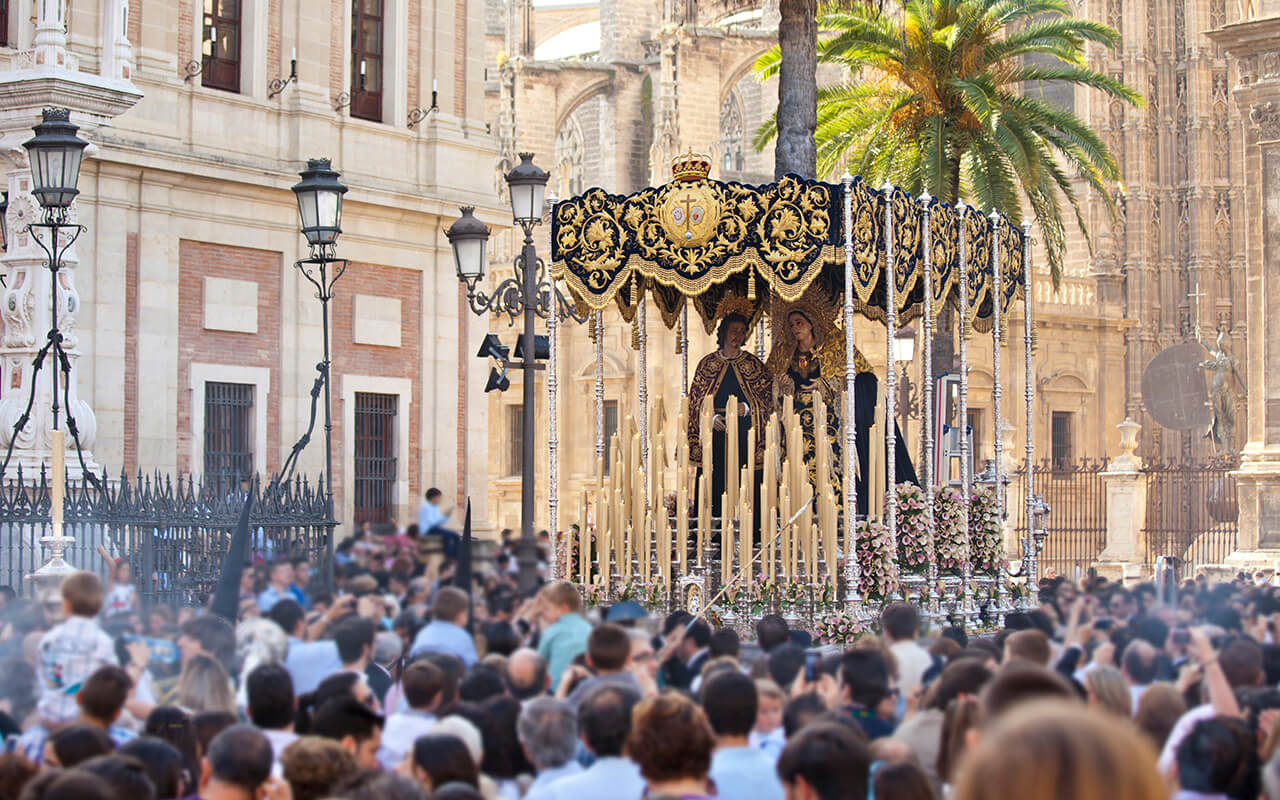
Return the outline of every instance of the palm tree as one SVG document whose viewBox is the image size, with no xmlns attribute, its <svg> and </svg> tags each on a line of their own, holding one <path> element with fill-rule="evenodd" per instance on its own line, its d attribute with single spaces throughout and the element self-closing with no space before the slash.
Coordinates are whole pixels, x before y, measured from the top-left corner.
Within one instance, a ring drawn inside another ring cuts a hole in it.
<svg viewBox="0 0 1280 800">
<path fill-rule="evenodd" d="M 1109 184 L 1119 180 L 1121 172 L 1103 140 L 1073 113 L 1024 91 L 1026 86 L 1061 84 L 1093 88 L 1137 106 L 1144 99 L 1121 82 L 1085 66 L 1085 43 L 1094 42 L 1113 49 L 1120 43 L 1120 34 L 1105 24 L 1073 17 L 1068 0 L 896 0 L 895 7 L 882 12 L 869 3 L 819 14 L 818 25 L 828 35 L 817 44 L 817 62 L 841 65 L 847 72 L 847 81 L 817 90 L 816 172 L 827 177 L 846 167 L 874 185 L 889 181 L 913 193 L 925 192 L 951 203 L 962 199 L 987 211 L 996 210 L 1020 222 L 1024 198 L 1043 237 L 1055 286 L 1060 278 L 1065 238 L 1061 200 L 1065 197 L 1087 242 L 1090 236 L 1073 182 L 1081 177 L 1115 213 Z M 755 67 L 762 80 L 778 73 L 782 60 L 778 47 L 760 57 Z M 776 116 L 758 131 L 754 143 L 759 148 L 779 134 Z"/>
</svg>

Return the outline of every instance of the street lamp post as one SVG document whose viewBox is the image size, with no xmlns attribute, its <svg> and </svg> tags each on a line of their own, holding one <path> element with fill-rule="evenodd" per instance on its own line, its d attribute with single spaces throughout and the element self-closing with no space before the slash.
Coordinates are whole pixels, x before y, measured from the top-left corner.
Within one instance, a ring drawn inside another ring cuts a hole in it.
<svg viewBox="0 0 1280 800">
<path fill-rule="evenodd" d="M 308 428 L 292 449 L 281 470 L 278 482 L 282 484 L 288 480 L 300 454 L 310 440 L 316 420 L 316 404 L 322 389 L 323 395 L 325 453 L 324 488 L 329 519 L 334 520 L 332 471 L 331 364 L 328 308 L 336 282 L 344 274 L 349 262 L 336 257 L 336 241 L 341 232 L 341 219 L 343 196 L 349 189 L 338 180 L 340 173 L 332 169 L 330 159 L 311 159 L 300 175 L 301 181 L 292 187 L 298 202 L 301 231 L 308 243 L 310 257 L 294 262 L 297 269 L 316 289 L 316 296 L 321 302 L 323 359 L 317 366 L 318 375 L 311 391 L 311 410 Z M 326 545 L 326 580 L 329 587 L 334 586 L 333 537 L 331 532 Z"/>
<path fill-rule="evenodd" d="M 458 278 L 466 286 L 469 304 L 474 314 L 506 315 L 512 323 L 522 316 L 523 332 L 516 350 L 517 362 L 504 361 L 505 366 L 514 366 L 523 371 L 521 479 L 521 535 L 516 549 L 520 591 L 526 593 L 536 587 L 537 545 L 534 534 L 535 410 L 535 371 L 543 367 L 538 363 L 539 349 L 534 330 L 536 317 L 546 318 L 553 313 L 560 318 L 583 320 L 545 277 L 545 264 L 538 258 L 532 230 L 541 221 L 549 174 L 532 163 L 533 153 L 520 153 L 521 163 L 506 175 L 514 221 L 524 233 L 522 250 L 514 265 L 514 277 L 503 280 L 490 296 L 476 290 L 483 276 L 488 229 L 474 216 L 472 208 L 462 207 L 462 217 L 445 232 L 454 251 Z M 491 388 L 504 388 L 490 379 Z"/>
</svg>

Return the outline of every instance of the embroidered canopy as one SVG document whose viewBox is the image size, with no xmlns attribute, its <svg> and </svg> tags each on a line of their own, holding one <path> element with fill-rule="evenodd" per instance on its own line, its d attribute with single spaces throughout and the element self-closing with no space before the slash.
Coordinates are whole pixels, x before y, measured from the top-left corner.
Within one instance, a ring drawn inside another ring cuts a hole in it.
<svg viewBox="0 0 1280 800">
<path fill-rule="evenodd" d="M 715 323 L 715 309 L 726 293 L 735 293 L 763 306 L 771 295 L 792 303 L 813 286 L 842 304 L 845 266 L 844 186 L 787 175 L 775 183 L 752 186 L 694 176 L 620 197 L 595 188 L 555 206 L 551 227 L 553 275 L 567 283 L 578 303 L 596 311 L 615 301 L 629 321 L 641 291 L 648 290 L 669 328 L 675 325 L 685 301 L 691 302 L 710 333 Z M 970 282 L 964 306 L 972 322 L 987 322 L 992 314 L 993 266 L 1000 265 L 1003 313 L 1024 292 L 1024 231 L 1005 217 L 931 201 L 928 211 L 935 311 L 947 302 L 957 306 L 962 244 Z M 855 177 L 851 186 L 852 233 L 850 237 L 856 310 L 867 316 L 883 320 L 886 295 L 886 203 L 891 207 L 895 301 L 904 320 L 920 314 L 923 306 L 924 233 L 925 207 L 901 189 L 877 190 Z"/>
</svg>

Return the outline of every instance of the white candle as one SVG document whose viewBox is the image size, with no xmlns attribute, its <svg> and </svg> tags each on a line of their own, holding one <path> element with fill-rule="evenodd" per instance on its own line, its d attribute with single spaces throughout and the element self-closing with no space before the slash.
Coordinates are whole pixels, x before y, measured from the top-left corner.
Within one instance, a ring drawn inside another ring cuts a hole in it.
<svg viewBox="0 0 1280 800">
<path fill-rule="evenodd" d="M 360 73 L 361 77 L 365 77 L 366 73 L 366 62 L 362 61 L 360 65 Z"/>
<path fill-rule="evenodd" d="M 438 88 L 438 81 L 435 79 L 433 79 L 432 88 L 432 92 L 436 92 Z"/>
<path fill-rule="evenodd" d="M 291 48 L 291 61 L 296 61 L 296 47 L 292 47 L 294 48 Z"/>
</svg>

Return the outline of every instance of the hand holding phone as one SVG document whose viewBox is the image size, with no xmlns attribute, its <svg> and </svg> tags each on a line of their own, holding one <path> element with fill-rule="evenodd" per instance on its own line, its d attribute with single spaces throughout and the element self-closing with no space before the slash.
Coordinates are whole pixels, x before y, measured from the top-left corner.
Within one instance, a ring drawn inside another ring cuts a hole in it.
<svg viewBox="0 0 1280 800">
<path fill-rule="evenodd" d="M 804 670 L 804 675 L 806 683 L 814 683 L 818 677 L 818 673 L 821 657 L 821 651 L 817 648 L 810 648 L 805 651 Z"/>
</svg>

